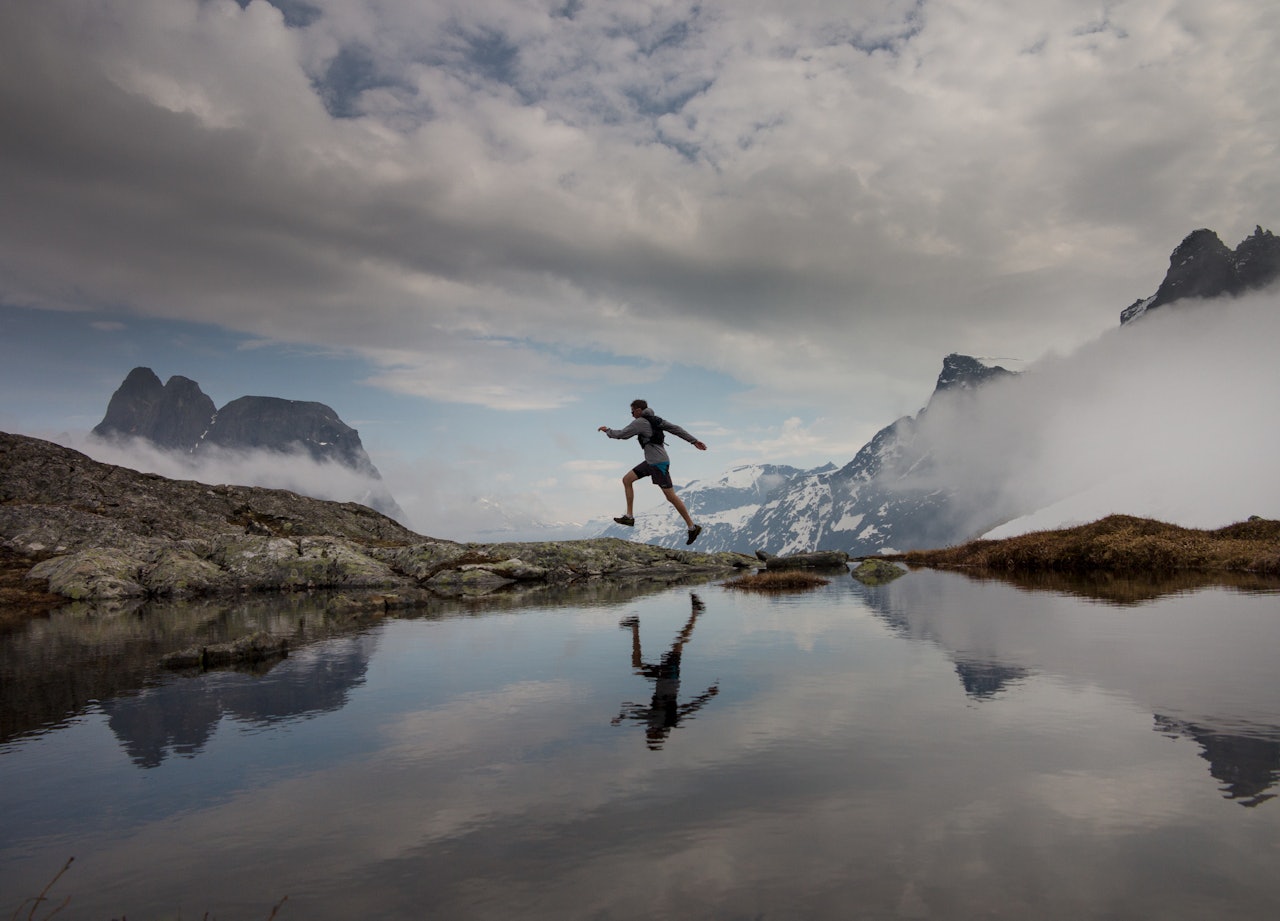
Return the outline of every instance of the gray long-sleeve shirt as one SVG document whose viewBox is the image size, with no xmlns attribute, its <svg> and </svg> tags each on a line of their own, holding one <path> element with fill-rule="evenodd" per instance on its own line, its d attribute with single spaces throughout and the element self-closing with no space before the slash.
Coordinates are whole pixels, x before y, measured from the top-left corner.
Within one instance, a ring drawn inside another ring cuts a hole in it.
<svg viewBox="0 0 1280 921">
<path fill-rule="evenodd" d="M 609 438 L 624 439 L 642 435 L 646 440 L 652 436 L 653 431 L 650 419 L 655 413 L 647 408 L 641 416 L 634 419 L 623 429 L 605 429 Z M 644 447 L 644 460 L 650 464 L 669 463 L 670 459 L 664 446 L 649 441 Z M 695 445 L 698 440 L 683 428 L 664 419 L 663 430 Z"/>
</svg>

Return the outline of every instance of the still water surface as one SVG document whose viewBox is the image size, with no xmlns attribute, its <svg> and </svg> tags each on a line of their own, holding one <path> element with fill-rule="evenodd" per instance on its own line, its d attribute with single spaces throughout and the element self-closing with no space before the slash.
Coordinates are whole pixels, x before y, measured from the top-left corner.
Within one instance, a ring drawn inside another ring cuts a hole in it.
<svg viewBox="0 0 1280 921">
<path fill-rule="evenodd" d="M 0 916 L 6 917 L 75 856 L 54 894 L 72 899 L 60 918 L 266 918 L 285 895 L 278 919 L 746 918 L 1280 918 L 1280 636 L 1280 595 L 1209 588 L 1125 607 L 924 570 L 877 589 L 841 577 L 817 592 L 773 598 L 732 593 L 712 582 L 607 603 L 534 606 L 468 616 L 393 619 L 301 649 L 261 677 L 227 672 L 167 677 L 0 744 Z"/>
</svg>

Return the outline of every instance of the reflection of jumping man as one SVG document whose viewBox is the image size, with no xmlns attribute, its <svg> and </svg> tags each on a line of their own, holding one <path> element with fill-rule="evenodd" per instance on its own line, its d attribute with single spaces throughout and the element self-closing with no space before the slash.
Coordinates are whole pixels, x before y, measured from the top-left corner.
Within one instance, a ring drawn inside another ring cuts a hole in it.
<svg viewBox="0 0 1280 921">
<path fill-rule="evenodd" d="M 632 635 L 632 665 L 636 673 L 654 681 L 654 690 L 651 703 L 647 706 L 628 702 L 624 703 L 621 713 L 611 721 L 613 725 L 619 725 L 625 718 L 646 724 L 647 745 L 652 750 L 660 750 L 666 738 L 682 719 L 689 717 L 718 693 L 718 681 L 704 693 L 682 705 L 678 705 L 681 657 L 684 645 L 690 639 L 697 619 L 704 609 L 704 604 L 696 594 L 691 594 L 691 615 L 671 647 L 656 665 L 644 663 L 642 659 L 638 617 L 625 618 L 620 624 L 624 629 L 630 628 Z"/>
</svg>

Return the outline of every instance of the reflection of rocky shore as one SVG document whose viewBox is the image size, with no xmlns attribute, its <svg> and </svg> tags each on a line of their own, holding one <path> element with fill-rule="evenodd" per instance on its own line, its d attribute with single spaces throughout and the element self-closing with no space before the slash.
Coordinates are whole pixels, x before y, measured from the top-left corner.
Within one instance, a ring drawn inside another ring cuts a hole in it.
<svg viewBox="0 0 1280 921">
<path fill-rule="evenodd" d="M 249 724 L 266 724 L 340 709 L 346 702 L 349 692 L 363 682 L 367 666 L 376 645 L 376 635 L 365 633 L 328 640 L 278 664 L 266 680 L 245 673 L 222 672 L 199 681 L 179 678 L 104 702 L 100 707 L 108 716 L 108 724 L 139 767 L 157 767 L 169 753 L 190 757 L 201 751 L 224 716 Z"/>
<path fill-rule="evenodd" d="M 289 640 L 290 653 L 286 663 L 307 657 L 309 644 L 359 631 L 382 614 L 381 609 L 362 611 L 352 608 L 350 597 L 333 604 L 331 592 L 249 596 L 241 599 L 132 603 L 112 612 L 96 606 L 70 604 L 46 617 L 36 618 L 0 638 L 0 743 L 56 726 L 82 712 L 93 701 L 105 701 L 155 684 L 162 679 L 161 661 L 168 652 L 228 642 L 261 631 Z M 619 604 L 682 581 L 673 574 L 669 583 L 641 576 L 534 586 L 523 592 L 454 599 L 438 599 L 398 612 L 401 617 L 441 617 L 502 611 L 518 606 Z M 683 578 L 702 583 L 707 577 L 689 574 Z"/>
<path fill-rule="evenodd" d="M 364 621 L 328 610 L 324 597 L 297 594 L 271 598 L 253 597 L 235 603 L 173 602 L 129 606 L 111 613 L 88 606 L 70 605 L 0 638 L 0 743 L 59 723 L 82 711 L 91 701 L 105 701 L 157 681 L 161 659 L 167 653 L 194 645 L 212 645 L 263 630 L 288 639 L 294 648 L 355 629 Z"/>
<path fill-rule="evenodd" d="M 1001 581 L 1022 589 L 1055 592 L 1122 606 L 1142 604 L 1171 595 L 1188 593 L 1215 587 L 1227 588 L 1242 592 L 1274 593 L 1280 590 L 1280 579 L 1273 575 L 1242 572 L 1176 572 L 1163 575 L 1138 573 L 1121 574 L 1106 572 L 1079 574 L 1048 572 L 1003 572 L 983 571 L 979 578 Z"/>
</svg>

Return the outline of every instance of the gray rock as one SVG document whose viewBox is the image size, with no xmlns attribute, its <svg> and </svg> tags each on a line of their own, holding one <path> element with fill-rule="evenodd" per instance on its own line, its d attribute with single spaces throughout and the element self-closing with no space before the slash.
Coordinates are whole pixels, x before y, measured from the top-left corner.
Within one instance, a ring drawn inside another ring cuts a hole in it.
<svg viewBox="0 0 1280 921">
<path fill-rule="evenodd" d="M 864 561 L 852 570 L 853 577 L 864 584 L 875 586 L 888 583 L 906 574 L 905 569 L 887 561 L 873 559 Z"/>
</svg>

